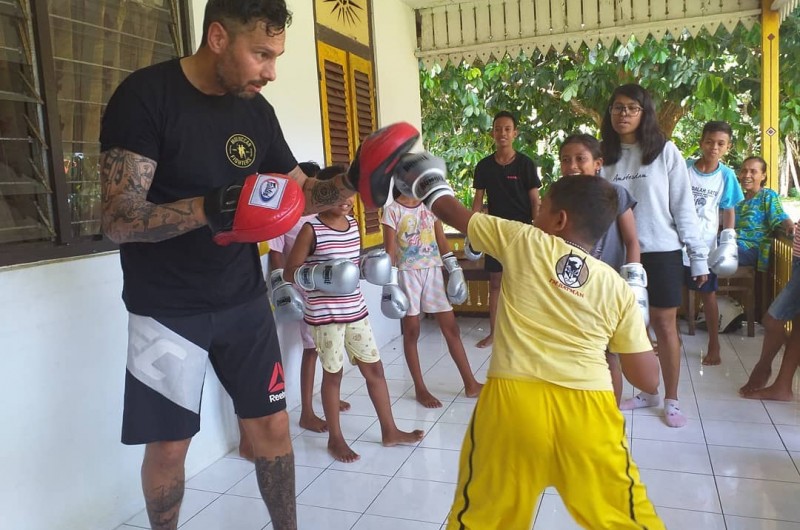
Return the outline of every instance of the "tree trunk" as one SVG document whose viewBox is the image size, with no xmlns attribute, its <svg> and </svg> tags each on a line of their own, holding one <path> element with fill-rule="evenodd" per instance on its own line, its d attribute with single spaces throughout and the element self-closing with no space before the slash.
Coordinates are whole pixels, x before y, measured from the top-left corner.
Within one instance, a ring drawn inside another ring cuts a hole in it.
<svg viewBox="0 0 800 530">
<path fill-rule="evenodd" d="M 672 134 L 677 123 L 685 113 L 685 108 L 684 110 L 678 102 L 667 100 L 662 103 L 661 109 L 657 113 L 657 120 L 660 127 L 667 138 L 671 138 Z"/>
</svg>

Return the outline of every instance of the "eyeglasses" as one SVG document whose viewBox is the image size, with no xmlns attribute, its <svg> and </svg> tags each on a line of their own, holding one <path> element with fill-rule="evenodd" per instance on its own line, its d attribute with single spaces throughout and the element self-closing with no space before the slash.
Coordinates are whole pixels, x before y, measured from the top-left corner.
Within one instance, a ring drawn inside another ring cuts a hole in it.
<svg viewBox="0 0 800 530">
<path fill-rule="evenodd" d="M 610 111 L 612 115 L 620 115 L 624 113 L 631 116 L 638 116 L 643 109 L 642 107 L 635 105 L 628 106 L 622 105 L 614 105 L 610 107 Z"/>
</svg>

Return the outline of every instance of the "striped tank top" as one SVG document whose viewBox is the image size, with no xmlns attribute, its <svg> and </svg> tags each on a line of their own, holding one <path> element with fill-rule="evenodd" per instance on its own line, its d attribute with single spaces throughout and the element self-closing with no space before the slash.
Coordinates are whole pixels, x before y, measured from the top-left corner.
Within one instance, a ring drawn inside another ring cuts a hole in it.
<svg viewBox="0 0 800 530">
<path fill-rule="evenodd" d="M 359 286 L 353 294 L 341 295 L 315 290 L 307 292 L 307 296 L 304 313 L 304 319 L 307 324 L 316 326 L 333 323 L 349 323 L 364 319 L 368 314 L 366 304 Z M 358 225 L 352 216 L 347 216 L 349 227 L 343 231 L 330 228 L 316 216 L 307 223 L 313 228 L 315 237 L 311 253 L 306 259 L 305 264 L 323 263 L 336 259 L 349 259 L 359 266 L 361 249 Z"/>
</svg>

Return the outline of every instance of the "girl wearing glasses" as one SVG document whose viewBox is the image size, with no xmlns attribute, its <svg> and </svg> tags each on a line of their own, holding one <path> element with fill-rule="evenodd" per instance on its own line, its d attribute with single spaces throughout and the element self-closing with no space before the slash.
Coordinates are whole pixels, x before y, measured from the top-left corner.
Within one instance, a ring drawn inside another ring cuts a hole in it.
<svg viewBox="0 0 800 530">
<path fill-rule="evenodd" d="M 680 343 L 676 324 L 677 308 L 681 305 L 683 278 L 682 246 L 686 246 L 690 261 L 691 274 L 699 286 L 706 282 L 708 247 L 700 236 L 699 225 L 685 160 L 675 145 L 667 139 L 658 126 L 654 104 L 648 92 L 636 83 L 617 87 L 612 94 L 601 125 L 602 148 L 604 163 L 602 174 L 606 179 L 627 189 L 638 203 L 634 213 L 641 251 L 641 261 L 647 274 L 651 325 L 658 343 L 660 362 L 665 385 L 664 418 L 669 427 L 683 427 L 687 421 L 680 408 L 677 394 L 680 369 Z M 660 395 L 641 392 L 633 398 L 623 401 L 620 408 L 627 409 L 658 406 Z"/>
</svg>

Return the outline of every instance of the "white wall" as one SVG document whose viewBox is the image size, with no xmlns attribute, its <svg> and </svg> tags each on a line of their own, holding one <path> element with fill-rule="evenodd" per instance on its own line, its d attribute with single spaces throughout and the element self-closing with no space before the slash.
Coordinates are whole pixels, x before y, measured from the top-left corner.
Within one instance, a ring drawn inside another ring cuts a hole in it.
<svg viewBox="0 0 800 530">
<path fill-rule="evenodd" d="M 414 11 L 400 0 L 373 0 L 373 34 L 375 38 L 374 48 L 376 67 L 376 85 L 378 93 L 378 107 L 379 125 L 385 125 L 399 121 L 406 121 L 421 128 L 421 110 L 418 60 L 414 55 L 416 48 L 416 25 Z"/>
<path fill-rule="evenodd" d="M 0 440 L 0 528 L 51 529 L 111 529 L 142 508 L 139 478 L 142 448 L 124 446 L 119 442 L 125 369 L 127 315 L 121 300 L 121 273 L 116 252 L 101 256 L 0 269 L 0 372 L 2 379 L 0 386 L 0 422 L 3 434 Z M 192 475 L 229 450 L 236 438 L 236 426 L 230 403 L 213 375 L 206 382 L 201 434 L 194 440 L 187 462 L 187 472 Z"/>
<path fill-rule="evenodd" d="M 126 447 L 119 443 L 125 368 L 127 315 L 120 297 L 122 285 L 118 253 L 0 269 L 0 433 L 0 528 L 35 530 L 111 530 L 139 511 L 143 505 L 139 479 L 142 447 Z M 278 61 L 278 80 L 266 89 L 266 96 L 275 106 L 288 141 L 298 160 L 324 160 L 311 5 L 309 0 L 289 0 L 295 19 L 287 34 L 287 53 Z M 380 27 L 376 58 L 380 125 L 403 119 L 419 126 L 419 93 L 412 11 L 399 0 L 374 0 L 375 21 Z M 238 435 L 230 402 L 209 368 L 204 390 L 201 432 L 192 443 L 187 460 L 187 476 L 191 476 L 234 448 Z M 377 344 L 384 345 L 399 334 L 399 323 L 383 318 L 379 311 L 380 287 L 363 285 Z M 299 403 L 299 345 L 284 344 L 290 407 Z M 205 0 L 193 0 L 193 23 L 199 32 Z"/>
</svg>

